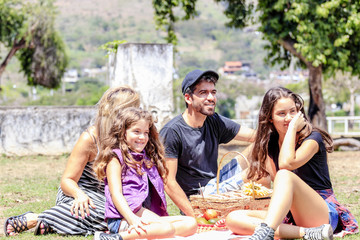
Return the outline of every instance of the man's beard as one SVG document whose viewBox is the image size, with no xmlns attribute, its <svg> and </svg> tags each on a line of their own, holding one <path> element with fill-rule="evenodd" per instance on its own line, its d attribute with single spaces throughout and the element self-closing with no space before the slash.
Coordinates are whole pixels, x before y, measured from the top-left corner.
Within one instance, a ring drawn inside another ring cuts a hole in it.
<svg viewBox="0 0 360 240">
<path fill-rule="evenodd" d="M 205 105 L 201 105 L 203 106 L 197 106 L 196 109 L 197 111 L 206 116 L 212 116 L 215 112 L 215 106 L 216 106 L 215 104 L 213 108 L 212 106 L 212 108 Z M 208 109 L 210 108 L 211 110 Z"/>
</svg>

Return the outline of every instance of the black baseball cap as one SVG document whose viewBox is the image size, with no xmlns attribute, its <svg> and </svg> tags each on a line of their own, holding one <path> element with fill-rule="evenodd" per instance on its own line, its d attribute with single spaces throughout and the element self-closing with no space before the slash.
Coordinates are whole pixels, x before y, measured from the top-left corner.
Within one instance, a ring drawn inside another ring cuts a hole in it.
<svg viewBox="0 0 360 240">
<path fill-rule="evenodd" d="M 187 88 L 191 86 L 204 75 L 211 75 L 215 77 L 217 82 L 218 78 L 219 80 L 219 75 L 214 71 L 210 70 L 204 71 L 197 69 L 188 73 L 185 77 L 182 83 L 182 91 L 183 95 L 184 95 Z"/>
</svg>

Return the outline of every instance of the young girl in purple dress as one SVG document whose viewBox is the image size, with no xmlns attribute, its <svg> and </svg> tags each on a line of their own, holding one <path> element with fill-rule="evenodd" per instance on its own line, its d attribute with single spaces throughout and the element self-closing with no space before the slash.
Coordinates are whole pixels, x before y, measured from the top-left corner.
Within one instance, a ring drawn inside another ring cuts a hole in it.
<svg viewBox="0 0 360 240">
<path fill-rule="evenodd" d="M 105 208 L 105 218 L 107 222 L 110 233 L 97 232 L 94 239 L 118 239 L 167 238 L 176 236 L 186 236 L 194 234 L 197 228 L 197 224 L 195 218 L 184 216 L 168 216 L 163 182 L 167 175 L 168 171 L 165 165 L 164 149 L 159 139 L 157 131 L 152 119 L 151 114 L 146 111 L 136 108 L 128 108 L 117 113 L 112 118 L 111 134 L 99 140 L 100 147 L 99 154 L 95 160 L 94 169 L 98 179 L 104 181 L 106 201 Z"/>
</svg>

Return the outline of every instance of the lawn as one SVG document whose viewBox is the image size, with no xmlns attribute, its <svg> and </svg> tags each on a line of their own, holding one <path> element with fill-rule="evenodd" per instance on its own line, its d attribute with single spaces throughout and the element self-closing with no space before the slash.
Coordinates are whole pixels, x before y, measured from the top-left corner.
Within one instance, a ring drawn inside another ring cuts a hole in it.
<svg viewBox="0 0 360 240">
<path fill-rule="evenodd" d="M 0 156 L 0 167 L 1 171 L 0 178 L 0 239 L 13 239 L 4 237 L 3 226 L 4 222 L 7 217 L 20 214 L 30 210 L 34 212 L 38 213 L 49 208 L 54 205 L 57 190 L 60 180 L 61 175 L 64 169 L 68 155 L 60 156 L 32 156 L 18 157 Z M 360 191 L 360 152 L 334 152 L 329 155 L 329 163 L 332 181 L 338 200 L 349 208 L 358 220 L 360 219 L 360 209 L 359 205 Z M 30 231 L 13 238 L 20 239 L 64 239 L 68 240 L 75 239 L 93 239 L 92 235 L 88 237 L 65 237 L 57 235 L 36 236 Z M 178 214 L 178 210 L 169 199 L 169 205 L 168 210 L 171 215 Z M 344 239 L 360 239 L 360 234 L 357 235 L 344 237 Z M 223 149 L 220 153 L 221 155 L 228 150 Z"/>
</svg>

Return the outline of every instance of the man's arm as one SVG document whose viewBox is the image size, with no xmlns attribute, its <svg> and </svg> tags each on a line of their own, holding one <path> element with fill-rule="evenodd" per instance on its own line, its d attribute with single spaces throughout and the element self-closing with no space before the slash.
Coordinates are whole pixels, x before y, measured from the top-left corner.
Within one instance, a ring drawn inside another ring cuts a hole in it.
<svg viewBox="0 0 360 240">
<path fill-rule="evenodd" d="M 195 216 L 195 215 L 190 202 L 187 197 L 185 193 L 177 182 L 176 177 L 178 161 L 176 158 L 167 158 L 166 161 L 166 167 L 168 168 L 169 172 L 166 182 L 165 186 L 165 190 L 167 194 L 172 200 L 178 208 L 188 216 L 196 217 Z"/>
<path fill-rule="evenodd" d="M 244 182 L 249 182 L 249 180 L 247 177 L 249 169 L 249 165 L 251 160 L 251 151 L 252 153 L 254 147 L 254 143 L 250 143 L 241 153 L 246 157 L 247 161 L 241 156 L 237 156 L 237 160 L 241 167 L 242 167 L 243 171 L 240 173 Z M 273 162 L 269 157 L 267 157 L 266 164 L 266 168 L 270 175 L 270 176 L 262 178 L 255 182 L 259 183 L 268 188 L 271 188 L 271 182 L 273 175 L 274 177 L 274 172 L 276 172 L 274 163 Z"/>
<path fill-rule="evenodd" d="M 253 129 L 249 128 L 245 126 L 241 126 L 237 134 L 234 138 L 236 140 L 243 141 L 254 142 L 256 133 L 257 132 Z"/>
</svg>

